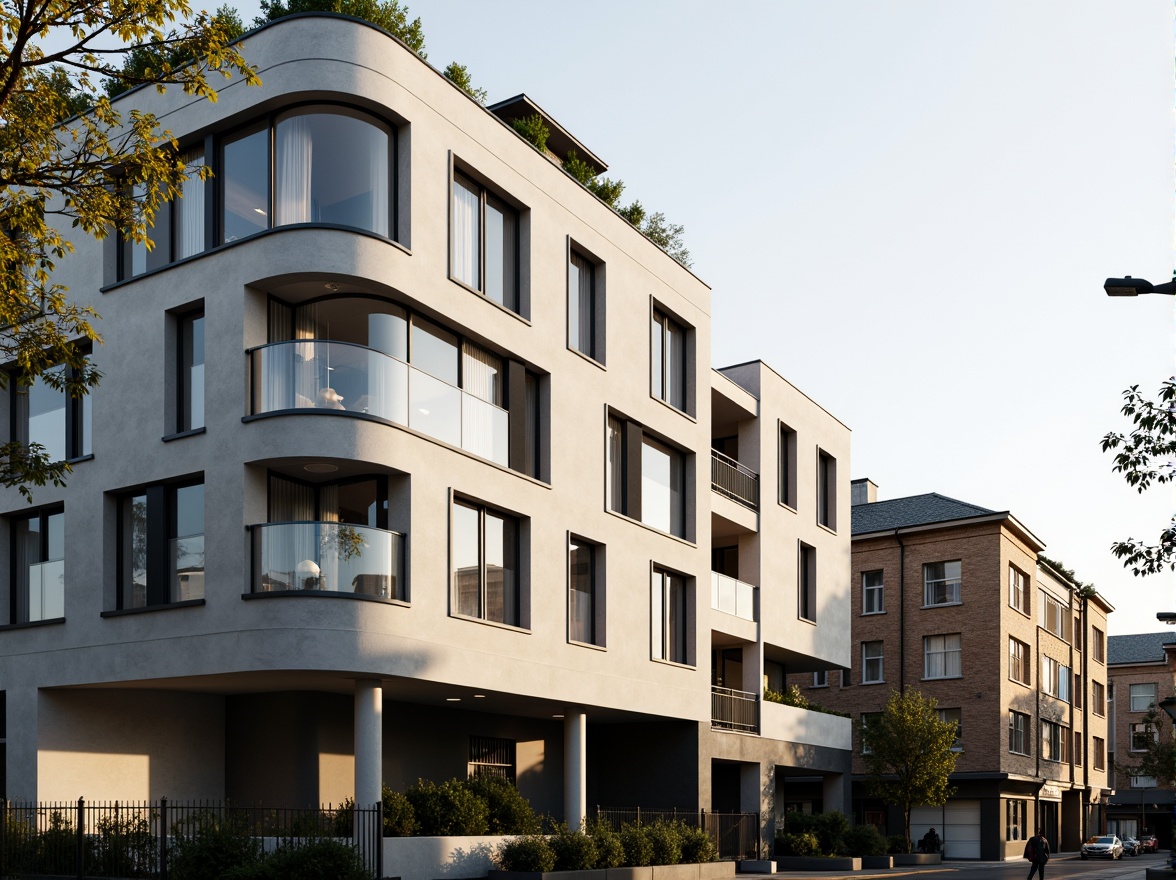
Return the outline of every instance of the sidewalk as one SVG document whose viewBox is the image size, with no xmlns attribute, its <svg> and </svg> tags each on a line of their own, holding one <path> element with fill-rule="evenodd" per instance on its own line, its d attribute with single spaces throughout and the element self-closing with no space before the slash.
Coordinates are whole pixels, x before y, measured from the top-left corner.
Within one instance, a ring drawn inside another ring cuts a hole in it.
<svg viewBox="0 0 1176 880">
<path fill-rule="evenodd" d="M 1022 863 L 1020 858 L 1002 861 L 948 860 L 936 865 L 895 867 L 890 869 L 864 869 L 852 872 L 836 871 L 821 872 L 805 871 L 782 871 L 772 874 L 737 873 L 736 877 L 759 878 L 775 877 L 784 880 L 866 880 L 866 878 L 890 878 L 911 876 L 944 870 L 961 871 L 974 871 Z M 1077 851 L 1055 853 L 1050 861 L 1079 859 L 1081 853 Z"/>
</svg>

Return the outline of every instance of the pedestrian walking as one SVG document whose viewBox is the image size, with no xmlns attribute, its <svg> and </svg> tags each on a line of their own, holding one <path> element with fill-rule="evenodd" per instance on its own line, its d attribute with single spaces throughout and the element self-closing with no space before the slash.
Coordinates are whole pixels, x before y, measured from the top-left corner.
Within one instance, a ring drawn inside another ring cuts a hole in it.
<svg viewBox="0 0 1176 880">
<path fill-rule="evenodd" d="M 1050 857 L 1049 842 L 1043 837 L 1043 830 L 1039 828 L 1034 836 L 1027 841 L 1024 853 L 1024 857 L 1032 863 L 1027 880 L 1032 880 L 1035 872 L 1041 880 L 1045 879 L 1044 868 Z"/>
</svg>

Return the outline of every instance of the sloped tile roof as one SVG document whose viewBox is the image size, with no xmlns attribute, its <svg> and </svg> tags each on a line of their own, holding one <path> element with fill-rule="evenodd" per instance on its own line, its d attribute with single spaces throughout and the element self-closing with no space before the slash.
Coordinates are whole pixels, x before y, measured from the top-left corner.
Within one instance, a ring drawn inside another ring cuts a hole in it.
<svg viewBox="0 0 1176 880">
<path fill-rule="evenodd" d="M 852 506 L 852 534 L 856 535 L 926 524 L 944 522 L 997 513 L 991 510 L 934 493 L 919 495 Z"/>
<path fill-rule="evenodd" d="M 1170 629 L 1166 631 L 1150 633 L 1109 636 L 1107 640 L 1107 664 L 1123 664 L 1157 662 L 1162 662 L 1165 657 L 1164 645 L 1176 643 L 1176 631 Z"/>
</svg>

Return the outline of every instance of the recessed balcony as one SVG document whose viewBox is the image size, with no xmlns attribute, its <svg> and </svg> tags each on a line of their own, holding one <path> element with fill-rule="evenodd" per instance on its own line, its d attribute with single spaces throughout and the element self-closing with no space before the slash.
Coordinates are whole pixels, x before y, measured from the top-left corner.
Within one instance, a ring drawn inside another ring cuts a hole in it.
<svg viewBox="0 0 1176 880">
<path fill-rule="evenodd" d="M 759 733 L 759 701 L 756 694 L 718 686 L 712 686 L 712 728 L 748 733 Z"/>
<path fill-rule="evenodd" d="M 407 600 L 404 572 L 405 537 L 396 532 L 367 526 L 335 522 L 288 522 L 251 525 L 253 548 L 252 593 L 348 593 L 380 599 Z"/>
<path fill-rule="evenodd" d="M 501 465 L 508 465 L 509 419 L 508 411 L 378 350 L 351 343 L 316 340 L 297 340 L 273 343 L 249 351 L 252 381 L 250 415 L 296 411 L 350 413 L 374 418 L 411 429 Z"/>
<path fill-rule="evenodd" d="M 712 490 L 753 511 L 758 510 L 759 500 L 759 485 L 758 474 L 732 458 L 712 448 Z"/>
<path fill-rule="evenodd" d="M 758 588 L 728 576 L 712 571 L 712 609 L 753 622 L 757 621 L 757 596 Z"/>
</svg>

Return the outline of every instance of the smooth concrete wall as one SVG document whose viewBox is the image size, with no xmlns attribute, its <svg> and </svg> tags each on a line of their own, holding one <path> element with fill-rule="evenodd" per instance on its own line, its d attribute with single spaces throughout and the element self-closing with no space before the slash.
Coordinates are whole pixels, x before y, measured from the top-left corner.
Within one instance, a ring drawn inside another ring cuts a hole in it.
<svg viewBox="0 0 1176 880">
<path fill-rule="evenodd" d="M 588 729 L 588 813 L 593 816 L 596 805 L 606 808 L 630 808 L 635 807 L 696 809 L 710 807 L 709 759 L 701 757 L 697 724 L 674 722 L 650 722 L 603 724 L 592 724 L 590 717 Z M 705 761 L 708 767 L 704 781 L 690 769 Z"/>
<path fill-rule="evenodd" d="M 463 878 L 484 877 L 488 871 L 495 869 L 494 856 L 501 845 L 512 837 L 487 835 L 483 836 L 383 838 L 383 874 L 387 877 L 396 877 L 402 880 L 434 880 L 439 877 L 452 877 Z"/>
<path fill-rule="evenodd" d="M 41 691 L 38 698 L 37 800 L 46 801 L 74 801 L 80 796 L 92 800 L 221 799 L 225 796 L 224 699 L 214 695 L 105 689 Z"/>
<path fill-rule="evenodd" d="M 852 720 L 848 718 L 765 701 L 761 706 L 761 732 L 764 737 L 804 744 L 808 744 L 849 751 L 852 747 Z"/>
</svg>

